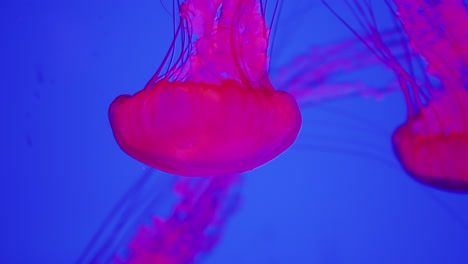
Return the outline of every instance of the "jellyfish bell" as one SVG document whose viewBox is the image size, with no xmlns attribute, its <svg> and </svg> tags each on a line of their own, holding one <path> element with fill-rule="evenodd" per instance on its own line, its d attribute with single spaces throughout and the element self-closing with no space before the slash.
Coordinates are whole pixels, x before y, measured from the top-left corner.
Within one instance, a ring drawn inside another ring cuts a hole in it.
<svg viewBox="0 0 468 264">
<path fill-rule="evenodd" d="M 221 88 L 215 85 L 199 84 L 189 82 L 182 85 L 163 81 L 152 89 L 146 89 L 132 97 L 121 96 L 112 105 L 112 114 L 117 115 L 122 122 L 114 121 L 113 125 L 115 137 L 120 146 L 132 157 L 150 166 L 169 173 L 184 176 L 203 176 L 224 174 L 228 171 L 251 170 L 276 157 L 294 142 L 300 126 L 296 120 L 288 118 L 297 114 L 293 106 L 295 102 L 286 93 L 248 88 L 241 88 L 236 81 L 224 81 Z M 132 113 L 140 114 L 142 118 L 135 118 Z"/>
<path fill-rule="evenodd" d="M 438 101 L 434 101 L 430 105 L 423 108 L 420 113 L 398 128 L 394 133 L 392 139 L 394 149 L 403 166 L 413 177 L 422 182 L 442 189 L 460 192 L 468 192 L 468 134 L 466 130 L 467 122 L 463 118 L 454 98 L 448 96 Z M 459 98 L 468 110 L 468 91 L 462 89 Z"/>
<path fill-rule="evenodd" d="M 213 176 L 246 172 L 267 163 L 282 153 L 292 145 L 296 139 L 302 123 L 301 113 L 294 98 L 286 92 L 274 90 L 268 76 L 268 47 L 270 32 L 266 25 L 263 12 L 264 8 L 258 0 L 188 0 L 180 6 L 180 22 L 174 39 L 180 38 L 183 42 L 181 55 L 165 74 L 161 74 L 161 67 L 143 90 L 132 96 L 126 95 L 119 96 L 110 106 L 109 116 L 115 139 L 124 152 L 141 162 L 162 171 L 182 176 Z M 175 50 L 176 46 L 174 41 L 163 65 Z"/>
</svg>

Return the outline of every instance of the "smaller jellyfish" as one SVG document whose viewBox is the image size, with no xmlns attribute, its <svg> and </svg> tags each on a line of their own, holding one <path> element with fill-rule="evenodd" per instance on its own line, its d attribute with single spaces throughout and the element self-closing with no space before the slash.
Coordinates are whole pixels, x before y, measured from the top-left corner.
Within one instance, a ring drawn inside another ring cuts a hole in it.
<svg viewBox="0 0 468 264">
<path fill-rule="evenodd" d="M 459 29 L 468 28 L 468 12 L 462 0 L 438 1 L 409 1 L 393 0 L 398 8 L 398 17 L 410 39 L 410 45 L 412 49 L 423 57 L 428 63 L 427 73 L 438 79 L 442 86 L 438 89 L 429 86 L 425 89 L 418 86 L 404 87 L 407 100 L 411 99 L 411 104 L 408 108 L 409 113 L 408 122 L 398 128 L 394 133 L 393 140 L 395 150 L 404 167 L 415 177 L 419 180 L 433 186 L 452 191 L 468 192 L 468 53 L 468 31 Z"/>
<path fill-rule="evenodd" d="M 395 73 L 407 105 L 407 122 L 397 128 L 392 137 L 392 141 L 395 152 L 402 165 L 409 174 L 418 181 L 440 189 L 459 192 L 468 192 L 468 67 L 468 32 L 459 29 L 468 27 L 468 13 L 463 1 L 412 1 L 392 0 L 398 9 L 398 13 L 392 13 L 398 20 L 405 33 L 401 32 L 402 38 L 401 45 L 405 55 L 406 66 L 402 64 L 383 40 L 378 28 L 376 17 L 368 0 L 362 4 L 359 0 L 346 1 L 346 5 L 351 10 L 366 34 L 360 34 L 323 0 L 321 1 L 390 69 Z M 428 65 L 423 74 L 418 75 L 413 64 L 417 63 L 421 68 L 425 64 L 414 55 L 419 55 Z M 439 84 L 435 85 L 431 78 L 437 79 Z M 390 9 L 394 12 L 390 3 L 386 2 Z"/>
<path fill-rule="evenodd" d="M 175 207 L 171 216 L 167 220 L 154 215 L 152 225 L 141 226 L 129 245 L 129 252 L 127 257 L 116 256 L 116 263 L 135 264 L 146 264 L 150 263 L 161 264 L 171 264 L 194 263 L 206 254 L 210 253 L 219 242 L 226 222 L 237 209 L 240 201 L 239 189 L 240 175 L 229 175 L 217 177 L 194 179 L 181 179 L 175 186 L 174 192 L 182 199 Z"/>
<path fill-rule="evenodd" d="M 270 31 L 266 25 L 264 12 L 266 6 L 258 0 L 188 0 L 179 5 L 180 19 L 173 43 L 161 66 L 143 90 L 132 96 L 126 95 L 119 96 L 110 106 L 109 117 L 114 136 L 122 150 L 140 162 L 162 171 L 177 175 L 194 177 L 233 174 L 246 172 L 267 163 L 288 149 L 296 139 L 302 124 L 302 117 L 294 97 L 284 91 L 276 91 L 271 84 L 268 74 L 269 58 L 267 54 L 269 45 Z M 180 56 L 172 63 L 178 38 L 182 43 Z M 160 74 L 166 66 L 168 72 Z"/>
<path fill-rule="evenodd" d="M 160 173 L 155 177 L 155 170 L 149 168 L 145 170 L 142 176 L 121 198 L 111 211 L 93 237 L 76 263 L 81 264 L 150 264 L 171 264 L 194 263 L 213 251 L 222 238 L 225 227 L 234 213 L 239 209 L 241 201 L 242 175 L 226 175 L 215 177 L 189 178 Z"/>
</svg>

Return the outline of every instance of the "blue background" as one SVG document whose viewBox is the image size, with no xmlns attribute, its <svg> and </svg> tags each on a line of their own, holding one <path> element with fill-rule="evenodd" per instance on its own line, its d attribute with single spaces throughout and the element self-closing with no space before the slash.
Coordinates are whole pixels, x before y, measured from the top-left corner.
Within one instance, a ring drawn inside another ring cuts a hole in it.
<svg viewBox="0 0 468 264">
<path fill-rule="evenodd" d="M 1 141 L 0 228 L 0 263 L 73 263 L 117 200 L 140 175 L 144 167 L 121 151 L 114 140 L 107 117 L 108 106 L 117 95 L 134 93 L 142 88 L 157 69 L 172 40 L 172 20 L 157 1 L 33 1 L 20 0 L 0 2 L 1 67 L 0 80 L 2 99 L 0 106 Z M 230 219 L 221 244 L 212 254 L 203 260 L 204 264 L 266 263 L 468 263 L 468 196 L 444 192 L 425 187 L 411 179 L 401 168 L 391 150 L 390 137 L 393 130 L 405 121 L 405 107 L 401 94 L 393 93 L 380 100 L 347 97 L 304 109 L 304 126 L 297 143 L 288 151 L 270 163 L 245 175 L 243 206 L 240 211 Z M 352 37 L 346 28 L 319 3 L 285 0 L 281 13 L 272 60 L 272 72 L 314 46 L 330 45 Z M 367 79 L 370 83 L 393 77 L 388 71 L 384 77 L 363 73 L 351 73 L 358 79 Z M 385 6 L 375 5 L 376 10 L 385 13 Z"/>
</svg>

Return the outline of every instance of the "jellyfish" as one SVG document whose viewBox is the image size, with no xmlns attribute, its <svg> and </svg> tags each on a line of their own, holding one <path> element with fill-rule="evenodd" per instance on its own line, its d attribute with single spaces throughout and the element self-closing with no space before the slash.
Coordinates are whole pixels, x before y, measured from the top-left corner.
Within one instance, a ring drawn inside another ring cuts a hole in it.
<svg viewBox="0 0 468 264">
<path fill-rule="evenodd" d="M 411 102 L 412 108 L 408 108 L 408 122 L 398 128 L 395 132 L 393 138 L 395 150 L 404 167 L 419 180 L 433 186 L 453 191 L 468 192 L 468 60 L 468 32 L 459 29 L 468 27 L 468 13 L 463 1 L 446 1 L 434 2 L 406 1 L 406 4 L 399 0 L 395 0 L 399 13 L 399 18 L 406 32 L 410 38 L 410 44 L 414 51 L 420 54 L 428 63 L 427 72 L 439 80 L 442 86 L 438 89 L 430 86 L 423 90 L 412 87 L 406 88 L 405 95 Z"/>
<path fill-rule="evenodd" d="M 124 95 L 117 97 L 109 109 L 109 117 L 114 136 L 121 149 L 135 159 L 158 170 L 177 175 L 193 177 L 226 175 L 246 172 L 267 163 L 288 149 L 295 141 L 301 127 L 302 120 L 300 111 L 294 97 L 286 92 L 275 90 L 270 81 L 268 74 L 269 57 L 267 53 L 271 31 L 267 28 L 265 16 L 266 4 L 256 0 L 188 0 L 179 5 L 180 19 L 174 40 L 161 66 L 143 90 L 132 96 Z M 181 49 L 180 56 L 173 60 L 177 47 L 177 40 L 181 40 Z M 168 69 L 163 73 L 166 65 Z"/>
<path fill-rule="evenodd" d="M 159 172 L 157 176 L 154 169 L 148 168 L 143 171 L 142 175 L 129 189 L 116 204 L 79 258 L 76 264 L 101 264 L 108 263 L 145 264 L 149 263 L 160 264 L 171 264 L 194 263 L 204 256 L 213 251 L 221 239 L 226 225 L 232 216 L 239 208 L 241 199 L 242 175 L 227 175 L 215 177 L 204 177 L 194 178 L 180 177 Z"/>
<path fill-rule="evenodd" d="M 126 257 L 116 256 L 116 263 L 139 264 L 153 263 L 166 264 L 193 263 L 198 260 L 205 254 L 211 252 L 220 241 L 221 234 L 228 219 L 238 209 L 240 198 L 239 188 L 240 180 L 240 175 L 229 175 L 225 176 L 195 179 L 185 178 L 178 181 L 174 187 L 175 193 L 180 197 L 180 201 L 176 204 L 171 215 L 166 219 L 154 215 L 151 225 L 144 225 L 139 227 L 137 232 L 129 244 L 129 252 Z"/>
<path fill-rule="evenodd" d="M 352 11 L 365 31 L 365 36 L 361 35 L 340 16 L 324 1 L 324 3 L 385 65 L 395 73 L 407 105 L 407 121 L 396 129 L 392 137 L 393 147 L 397 157 L 404 168 L 413 178 L 425 184 L 444 190 L 459 192 L 468 192 L 468 74 L 468 43 L 467 32 L 460 31 L 460 28 L 468 27 L 468 11 L 462 0 L 454 1 L 407 1 L 393 0 L 399 12 L 394 14 L 398 19 L 407 40 L 402 40 L 402 48 L 406 50 L 407 68 L 399 61 L 385 44 L 378 30 L 377 20 L 374 15 L 369 0 L 362 5 L 357 1 L 346 1 L 347 5 Z M 419 76 L 415 71 L 415 62 L 421 68 L 427 66 Z M 420 56 L 424 61 L 413 60 L 414 55 Z M 391 8 L 390 2 L 386 4 Z M 438 83 L 434 84 L 434 78 Z"/>
</svg>

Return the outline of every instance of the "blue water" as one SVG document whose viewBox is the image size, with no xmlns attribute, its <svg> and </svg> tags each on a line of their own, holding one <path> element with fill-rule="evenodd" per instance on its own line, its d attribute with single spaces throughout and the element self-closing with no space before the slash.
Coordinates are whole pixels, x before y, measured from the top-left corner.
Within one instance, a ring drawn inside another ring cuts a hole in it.
<svg viewBox="0 0 468 264">
<path fill-rule="evenodd" d="M 0 263 L 42 263 L 57 264 L 74 263 L 116 201 L 141 175 L 144 166 L 123 153 L 115 142 L 107 117 L 108 106 L 119 94 L 131 94 L 141 89 L 157 69 L 172 39 L 172 20 L 157 1 L 33 1 L 0 1 L 1 68 L 0 82 L 3 98 L 0 108 L 1 139 L 0 230 Z M 366 263 L 392 263 L 461 264 L 468 263 L 468 196 L 434 190 L 412 180 L 400 167 L 391 150 L 390 137 L 393 130 L 405 120 L 405 107 L 401 94 L 393 93 L 380 100 L 351 97 L 304 109 L 304 126 L 297 144 L 277 159 L 245 175 L 243 208 L 230 220 L 220 246 L 200 263 L 215 264 Z M 272 68 L 279 68 L 314 45 L 328 45 L 353 36 L 323 6 L 304 0 L 297 1 L 285 0 L 275 40 Z M 375 82 L 380 77 L 357 73 L 356 77 Z M 385 8 L 375 3 L 378 10 Z"/>
</svg>

